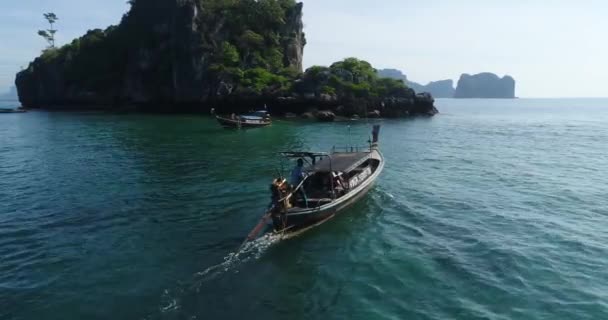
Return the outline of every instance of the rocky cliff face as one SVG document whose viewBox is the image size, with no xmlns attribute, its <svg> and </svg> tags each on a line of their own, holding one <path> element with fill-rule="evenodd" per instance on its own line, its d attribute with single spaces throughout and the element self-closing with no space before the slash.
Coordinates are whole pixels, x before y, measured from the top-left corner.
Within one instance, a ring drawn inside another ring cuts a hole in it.
<svg viewBox="0 0 608 320">
<path fill-rule="evenodd" d="M 303 21 L 303 3 L 299 3 L 291 10 L 290 10 L 287 16 L 287 22 L 282 33 L 287 36 L 286 37 L 283 42 L 284 50 L 284 64 L 298 71 L 302 71 L 303 67 L 304 48 L 306 44 L 306 39 L 303 30 L 304 26 Z"/>
<path fill-rule="evenodd" d="M 212 0 L 136 0 L 119 26 L 101 30 L 93 30 L 65 47 L 48 51 L 31 63 L 29 67 L 17 75 L 16 83 L 21 102 L 28 107 L 111 105 L 120 104 L 192 104 L 206 102 L 231 93 L 239 86 L 244 72 L 250 69 L 262 68 L 276 75 L 286 70 L 301 71 L 305 42 L 302 18 L 302 4 L 291 1 L 244 1 L 234 4 L 224 1 Z"/>
<path fill-rule="evenodd" d="M 380 81 L 369 63 L 352 58 L 334 64 L 331 68 L 317 67 L 302 74 L 302 62 L 306 41 L 303 29 L 303 5 L 292 0 L 131 0 L 132 7 L 118 26 L 88 31 L 86 35 L 61 48 L 47 50 L 30 64 L 28 68 L 17 75 L 16 83 L 21 103 L 28 108 L 127 108 L 143 111 L 172 112 L 192 111 L 207 112 L 212 108 L 221 113 L 248 111 L 266 103 L 273 113 L 303 113 L 315 108 L 332 110 L 339 115 L 364 115 L 368 112 L 384 116 L 433 115 L 437 112 L 430 94 L 419 95 L 403 86 L 401 82 Z"/>
<path fill-rule="evenodd" d="M 494 74 L 490 73 L 482 73 L 474 75 L 464 74 L 460 77 L 455 94 L 454 98 L 496 98 L 511 99 L 515 98 L 515 81 L 512 77 L 508 76 L 501 78 Z"/>
<path fill-rule="evenodd" d="M 431 82 L 425 86 L 425 91 L 431 93 L 434 97 L 441 98 L 450 98 L 454 97 L 455 91 L 454 84 L 454 80 L 440 80 Z"/>
</svg>

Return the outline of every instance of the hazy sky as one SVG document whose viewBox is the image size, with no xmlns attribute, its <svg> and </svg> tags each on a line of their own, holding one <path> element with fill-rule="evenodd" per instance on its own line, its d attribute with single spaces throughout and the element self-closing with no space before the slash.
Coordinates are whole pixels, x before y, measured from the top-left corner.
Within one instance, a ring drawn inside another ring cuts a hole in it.
<svg viewBox="0 0 608 320">
<path fill-rule="evenodd" d="M 305 65 L 326 64 L 350 56 L 368 60 L 377 68 L 397 68 L 403 70 L 411 81 L 424 82 L 449 78 L 457 80 L 461 73 L 493 72 L 500 75 L 509 74 L 517 80 L 517 95 L 521 97 L 608 97 L 608 0 L 464 0 L 460 1 L 446 0 L 384 0 L 380 1 L 354 0 L 304 0 L 305 26 L 308 44 L 305 50 Z M 36 35 L 37 30 L 45 27 L 42 12 L 53 11 L 60 17 L 58 43 L 63 44 L 91 29 L 117 23 L 128 8 L 125 0 L 1 0 L 0 5 L 0 92 L 5 92 L 14 81 L 14 74 L 38 54 L 45 44 L 42 38 Z"/>
</svg>

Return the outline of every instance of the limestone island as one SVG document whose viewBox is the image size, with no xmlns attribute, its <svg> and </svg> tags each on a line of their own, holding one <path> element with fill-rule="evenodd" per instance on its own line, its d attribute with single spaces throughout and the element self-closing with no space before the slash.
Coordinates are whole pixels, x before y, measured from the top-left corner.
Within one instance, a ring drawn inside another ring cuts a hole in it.
<svg viewBox="0 0 608 320">
<path fill-rule="evenodd" d="M 462 74 L 455 89 L 453 80 L 445 80 L 433 81 L 425 85 L 410 81 L 402 71 L 395 69 L 382 69 L 378 71 L 378 75 L 382 77 L 386 77 L 394 79 L 403 80 L 406 85 L 416 91 L 425 92 L 429 92 L 434 98 L 490 98 L 515 99 L 515 81 L 511 76 L 499 77 L 495 74 L 487 72 L 473 75 L 466 74 Z"/>
<path fill-rule="evenodd" d="M 209 112 L 212 108 L 221 113 L 250 111 L 266 104 L 273 115 L 304 114 L 316 110 L 320 110 L 341 116 L 403 117 L 417 115 L 431 116 L 437 113 L 432 95 L 425 93 L 417 93 L 400 80 L 379 77 L 376 71 L 368 62 L 352 58 L 334 63 L 328 67 L 314 66 L 303 72 L 302 67 L 306 39 L 303 30 L 303 4 L 292 0 L 249 0 L 237 1 L 215 0 L 130 0 L 131 7 L 118 25 L 89 31 L 83 36 L 62 47 L 47 49 L 24 70 L 17 74 L 16 83 L 20 101 L 25 108 L 127 110 L 150 112 Z"/>
<path fill-rule="evenodd" d="M 416 91 L 421 92 L 426 92 L 430 93 L 433 97 L 438 98 L 453 98 L 455 90 L 453 80 L 449 79 L 429 82 L 426 86 L 419 83 L 409 80 L 405 74 L 401 71 L 397 69 L 382 69 L 377 71 L 380 77 L 385 77 L 399 80 L 403 80 L 406 85 Z"/>
<path fill-rule="evenodd" d="M 454 96 L 456 98 L 485 98 L 508 99 L 515 99 L 515 80 L 510 76 L 499 77 L 495 74 L 491 73 L 481 73 L 474 75 L 464 74 L 460 77 Z"/>
</svg>

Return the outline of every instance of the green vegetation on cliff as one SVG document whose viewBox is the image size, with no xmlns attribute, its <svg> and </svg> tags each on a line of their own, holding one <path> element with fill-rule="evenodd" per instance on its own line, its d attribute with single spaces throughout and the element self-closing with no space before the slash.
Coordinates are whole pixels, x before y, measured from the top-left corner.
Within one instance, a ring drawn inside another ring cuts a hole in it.
<svg viewBox="0 0 608 320">
<path fill-rule="evenodd" d="M 57 32 L 57 31 L 54 27 L 54 25 L 59 18 L 57 17 L 55 13 L 50 12 L 48 13 L 43 14 L 43 16 L 50 26 L 50 28 L 46 30 L 39 30 L 38 33 L 39 36 L 43 37 L 48 44 L 48 48 L 55 48 L 55 36 Z"/>
<path fill-rule="evenodd" d="M 327 67 L 314 66 L 302 73 L 303 50 L 306 42 L 303 30 L 303 4 L 290 0 L 130 0 L 131 9 L 124 15 L 120 24 L 103 30 L 95 29 L 59 48 L 49 48 L 17 76 L 16 82 L 21 102 L 25 107 L 93 107 L 137 106 L 142 110 L 179 111 L 183 110 L 202 111 L 212 107 L 223 112 L 246 110 L 260 104 L 267 104 L 276 113 L 305 112 L 311 108 L 323 108 L 347 115 L 376 111 L 386 116 L 404 116 L 412 114 L 435 114 L 432 96 L 418 96 L 400 80 L 378 78 L 376 70 L 367 62 L 351 57 Z"/>
<path fill-rule="evenodd" d="M 311 92 L 318 96 L 323 95 L 337 96 L 343 98 L 374 98 L 390 96 L 395 97 L 403 97 L 412 95 L 412 91 L 400 80 L 378 77 L 377 72 L 367 61 L 360 60 L 356 58 L 346 58 L 348 59 L 334 63 L 329 67 L 317 66 L 309 67 L 302 77 L 302 81 L 296 86 L 296 90 L 302 92 Z"/>
<path fill-rule="evenodd" d="M 103 30 L 99 29 L 91 30 L 81 37 L 59 48 L 49 48 L 25 70 L 18 75 L 17 84 L 25 92 L 24 97 L 31 98 L 31 104 L 47 101 L 69 100 L 78 101 L 84 96 L 91 96 L 91 100 L 148 102 L 185 100 L 190 102 L 207 100 L 216 96 L 219 89 L 228 88 L 227 93 L 260 94 L 269 91 L 289 89 L 289 79 L 301 71 L 303 49 L 305 42 L 301 17 L 302 5 L 292 0 L 130 0 L 131 8 L 124 16 L 120 24 Z M 49 83 L 48 87 L 40 88 L 39 83 Z"/>
</svg>

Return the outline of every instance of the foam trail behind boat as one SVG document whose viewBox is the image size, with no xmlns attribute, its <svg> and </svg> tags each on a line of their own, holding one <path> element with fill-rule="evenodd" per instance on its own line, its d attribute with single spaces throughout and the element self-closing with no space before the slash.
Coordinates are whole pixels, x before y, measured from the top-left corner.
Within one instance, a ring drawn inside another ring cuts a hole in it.
<svg viewBox="0 0 608 320">
<path fill-rule="evenodd" d="M 173 290 L 165 290 L 161 298 L 160 312 L 164 314 L 178 311 L 181 307 L 180 299 L 188 293 L 199 293 L 204 284 L 228 272 L 238 272 L 238 267 L 251 260 L 256 260 L 262 257 L 265 252 L 273 245 L 277 243 L 281 240 L 281 235 L 267 234 L 257 239 L 246 243 L 237 251 L 229 254 L 224 258 L 222 263 L 210 267 L 193 275 L 193 279 L 187 283 L 180 285 Z"/>
<path fill-rule="evenodd" d="M 251 260 L 252 259 L 258 259 L 274 244 L 275 244 L 281 240 L 281 235 L 267 234 L 252 241 L 246 243 L 237 251 L 229 254 L 224 258 L 224 262 L 214 266 L 210 267 L 203 271 L 195 274 L 195 279 L 197 279 L 197 284 L 202 284 L 203 282 L 211 280 L 222 274 L 236 269 L 241 264 Z M 197 290 L 201 287 L 200 286 L 197 286 Z"/>
</svg>

